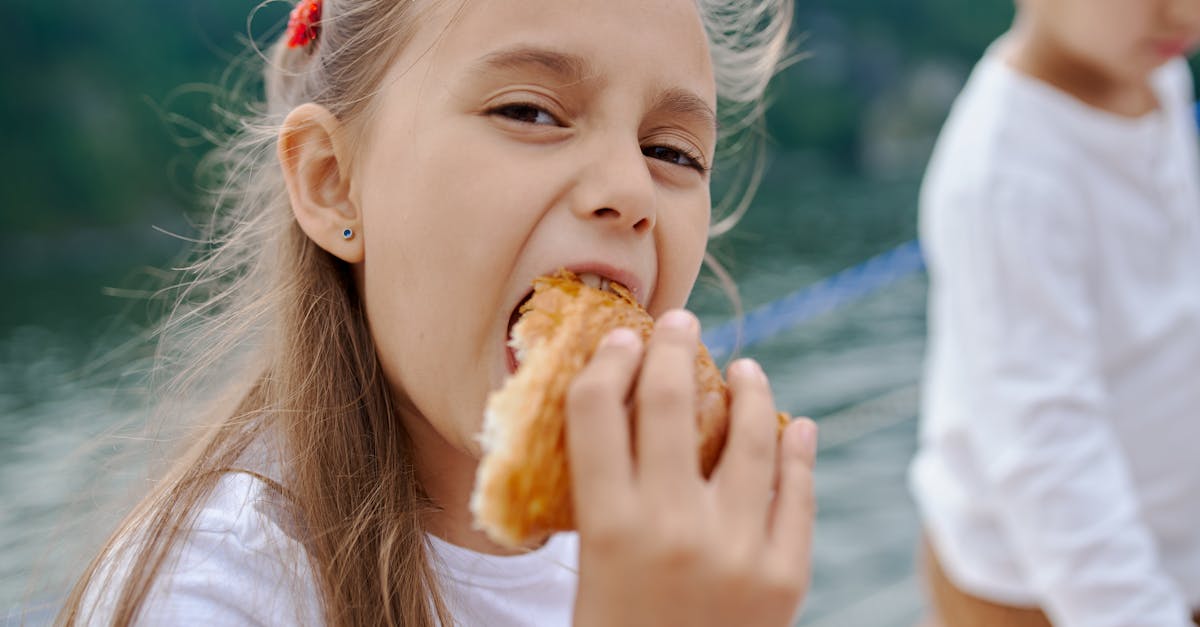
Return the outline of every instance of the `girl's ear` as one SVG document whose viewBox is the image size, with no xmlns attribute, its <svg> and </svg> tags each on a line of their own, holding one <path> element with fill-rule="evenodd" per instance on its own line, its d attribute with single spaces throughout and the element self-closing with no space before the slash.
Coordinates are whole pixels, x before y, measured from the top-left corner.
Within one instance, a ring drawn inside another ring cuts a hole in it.
<svg viewBox="0 0 1200 627">
<path fill-rule="evenodd" d="M 308 102 L 292 110 L 281 127 L 277 144 L 278 156 L 283 172 L 292 209 L 297 222 L 310 239 L 323 249 L 349 263 L 360 263 L 364 256 L 363 239 L 360 235 L 361 216 L 350 195 L 350 184 L 344 155 L 339 149 L 340 122 L 324 107 Z"/>
</svg>

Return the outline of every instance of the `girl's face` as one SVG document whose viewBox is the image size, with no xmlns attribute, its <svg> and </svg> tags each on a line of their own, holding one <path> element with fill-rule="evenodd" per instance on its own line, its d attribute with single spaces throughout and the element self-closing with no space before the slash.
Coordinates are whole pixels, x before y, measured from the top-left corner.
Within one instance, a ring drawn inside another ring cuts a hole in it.
<svg viewBox="0 0 1200 627">
<path fill-rule="evenodd" d="M 1049 34 L 1074 55 L 1115 79 L 1125 81 L 1140 81 L 1170 58 L 1191 52 L 1200 40 L 1200 0 L 1025 0 L 1024 8 L 1029 9 L 1040 30 Z"/>
<path fill-rule="evenodd" d="M 435 434 L 455 449 L 474 455 L 487 392 L 500 386 L 511 370 L 506 345 L 512 314 L 531 288 L 532 279 L 562 268 L 595 273 L 626 284 L 653 315 L 684 305 L 700 268 L 710 219 L 709 168 L 716 143 L 715 86 L 706 37 L 693 0 L 482 0 L 439 7 L 397 59 L 385 79 L 354 166 L 350 194 L 360 210 L 365 257 L 359 273 L 368 318 L 384 369 L 392 388 L 408 396 L 427 421 L 408 425 L 419 441 Z"/>
</svg>

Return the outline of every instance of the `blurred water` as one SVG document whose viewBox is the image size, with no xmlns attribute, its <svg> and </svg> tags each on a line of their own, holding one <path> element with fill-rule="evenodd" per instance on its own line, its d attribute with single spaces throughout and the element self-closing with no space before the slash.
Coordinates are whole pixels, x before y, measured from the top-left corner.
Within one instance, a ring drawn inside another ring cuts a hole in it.
<svg viewBox="0 0 1200 627">
<path fill-rule="evenodd" d="M 798 415 L 811 415 L 821 420 L 823 443 L 817 469 L 819 511 L 813 560 L 813 583 L 801 625 L 912 625 L 921 602 L 910 572 L 918 528 L 902 475 L 914 444 L 915 391 L 924 340 L 924 279 L 909 278 L 849 307 L 787 332 L 745 352 L 761 361 L 771 378 L 780 407 Z M 96 516 L 137 472 L 112 465 L 117 441 L 106 435 L 118 421 L 136 419 L 142 409 L 137 389 L 112 389 L 122 379 L 117 371 L 130 365 L 99 361 L 97 343 L 108 346 L 124 341 L 133 329 L 95 323 L 123 307 L 98 296 L 105 279 L 59 269 L 50 277 L 39 277 L 47 302 L 62 300 L 54 285 L 94 284 L 40 324 L 20 320 L 0 329 L 0 503 L 0 610 L 30 599 L 52 598 L 61 592 L 61 580 L 82 568 L 81 559 L 107 529 L 115 512 Z M 748 310 L 913 237 L 916 179 L 886 181 L 844 180 L 806 173 L 802 157 L 778 157 L 752 211 L 734 233 L 713 247 L 735 277 Z M 731 308 L 719 290 L 706 283 L 699 288 L 691 304 L 707 326 L 727 318 Z M 888 402 L 864 411 L 857 404 L 893 392 Z M 21 307 L 37 311 L 39 296 L 31 292 Z"/>
<path fill-rule="evenodd" d="M 36 327 L 20 327 L 0 340 L 0 496 L 4 503 L 0 513 L 0 610 L 18 603 L 62 596 L 65 580 L 84 567 L 86 556 L 98 546 L 117 514 L 117 495 L 124 494 L 135 469 L 113 467 L 119 447 L 111 432 L 120 423 L 130 421 L 140 410 L 85 369 L 83 348 Z"/>
</svg>

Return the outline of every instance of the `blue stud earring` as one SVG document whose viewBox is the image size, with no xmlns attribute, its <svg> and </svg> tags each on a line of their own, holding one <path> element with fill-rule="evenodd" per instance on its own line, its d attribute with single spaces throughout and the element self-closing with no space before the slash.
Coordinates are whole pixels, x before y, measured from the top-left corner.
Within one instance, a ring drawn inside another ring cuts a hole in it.
<svg viewBox="0 0 1200 627">
<path fill-rule="evenodd" d="M 352 238 L 354 234 L 352 229 L 347 227 L 342 231 L 342 236 L 346 241 Z"/>
</svg>

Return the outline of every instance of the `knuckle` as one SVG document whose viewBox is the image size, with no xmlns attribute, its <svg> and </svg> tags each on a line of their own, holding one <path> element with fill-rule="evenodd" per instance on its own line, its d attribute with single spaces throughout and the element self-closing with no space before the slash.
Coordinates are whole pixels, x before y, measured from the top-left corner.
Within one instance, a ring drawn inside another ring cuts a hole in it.
<svg viewBox="0 0 1200 627">
<path fill-rule="evenodd" d="M 763 463 L 769 463 L 774 457 L 777 446 L 771 428 L 774 426 L 769 424 L 759 416 L 755 415 L 752 420 L 747 420 L 742 425 L 742 447 L 748 456 Z"/>
<path fill-rule="evenodd" d="M 653 554 L 653 561 L 666 570 L 678 571 L 693 570 L 701 563 L 701 556 L 696 546 L 686 543 L 676 541 L 672 542 L 659 544 Z"/>
<path fill-rule="evenodd" d="M 653 543 L 652 554 L 653 561 L 666 568 L 673 569 L 690 569 L 695 567 L 703 561 L 705 546 L 697 533 L 685 528 L 681 529 L 678 525 L 660 525 L 656 534 L 657 540 Z"/>
<path fill-rule="evenodd" d="M 581 409 L 591 407 L 602 402 L 611 395 L 613 386 L 600 377 L 583 374 L 576 378 L 569 386 L 566 397 L 566 407 L 569 412 L 574 413 Z"/>
<path fill-rule="evenodd" d="M 740 571 L 735 571 L 722 573 L 719 579 L 720 587 L 729 598 L 761 600 L 761 591 L 757 584 L 757 577 L 752 573 Z"/>
<path fill-rule="evenodd" d="M 683 329 L 667 328 L 659 330 L 659 336 L 663 344 L 688 352 L 694 347 L 696 340 L 694 336 L 688 331 Z"/>
<path fill-rule="evenodd" d="M 697 349 L 697 338 L 685 332 L 674 329 L 663 329 L 655 333 L 651 340 L 649 351 L 654 353 L 659 362 L 676 364 L 680 367 L 687 367 L 694 368 L 694 362 Z"/>
<path fill-rule="evenodd" d="M 661 383 L 653 385 L 645 386 L 639 388 L 640 403 L 646 405 L 656 407 L 679 407 L 684 406 L 692 400 L 692 393 L 681 384 L 672 384 Z"/>
<path fill-rule="evenodd" d="M 581 525 L 580 542 L 583 547 L 597 554 L 611 554 L 626 546 L 633 539 L 638 536 L 638 527 L 631 517 L 620 511 L 609 511 L 602 519 L 590 521 L 586 526 Z"/>
<path fill-rule="evenodd" d="M 783 562 L 778 562 L 772 565 L 766 565 L 759 572 L 759 587 L 767 597 L 777 601 L 792 602 L 799 598 L 805 589 L 805 573 L 803 569 Z"/>
<path fill-rule="evenodd" d="M 801 507 L 806 511 L 816 513 L 816 498 L 814 488 L 814 478 L 811 470 L 801 460 L 793 459 L 783 459 L 781 488 L 792 495 L 799 495 Z"/>
<path fill-rule="evenodd" d="M 744 547 L 735 547 L 724 552 L 721 558 L 719 568 L 723 578 L 728 586 L 735 589 L 746 589 L 751 588 L 758 575 L 760 564 L 755 558 L 756 553 Z"/>
<path fill-rule="evenodd" d="M 788 489 L 799 493 L 800 508 L 802 516 L 815 516 L 818 508 L 815 491 L 813 488 L 813 478 L 809 469 L 803 466 L 796 474 Z"/>
</svg>

